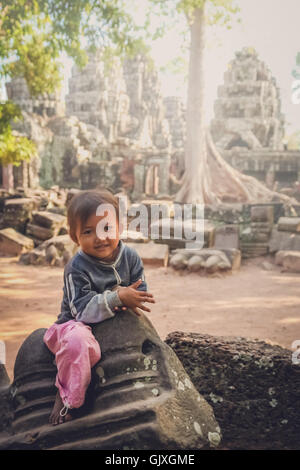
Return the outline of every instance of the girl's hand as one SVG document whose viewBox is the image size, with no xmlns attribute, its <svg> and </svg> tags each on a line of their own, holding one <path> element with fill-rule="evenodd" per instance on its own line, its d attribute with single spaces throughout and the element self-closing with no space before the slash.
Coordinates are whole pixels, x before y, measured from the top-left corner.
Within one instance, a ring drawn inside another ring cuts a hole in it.
<svg viewBox="0 0 300 470">
<path fill-rule="evenodd" d="M 132 309 L 136 314 L 136 315 L 141 316 L 140 312 L 136 309 L 139 308 L 147 312 L 151 312 L 150 308 L 146 307 L 143 302 L 155 303 L 155 301 L 152 294 L 148 292 L 142 291 L 138 291 L 137 288 L 141 283 L 142 281 L 140 278 L 139 280 L 127 287 L 119 287 L 118 292 L 120 299 L 124 305 L 121 307 L 117 307 L 115 310 L 119 309 L 126 310 L 127 307 Z"/>
</svg>

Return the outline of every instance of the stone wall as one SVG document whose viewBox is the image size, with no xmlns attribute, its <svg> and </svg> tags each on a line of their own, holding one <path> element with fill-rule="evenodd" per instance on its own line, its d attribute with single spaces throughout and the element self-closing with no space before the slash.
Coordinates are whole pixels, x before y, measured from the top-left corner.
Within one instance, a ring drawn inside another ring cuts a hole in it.
<svg viewBox="0 0 300 470">
<path fill-rule="evenodd" d="M 236 53 L 236 57 L 230 64 L 224 75 L 224 84 L 218 88 L 218 98 L 215 103 L 215 117 L 211 124 L 212 133 L 215 141 L 220 148 L 229 150 L 234 147 L 244 147 L 250 149 L 262 148 L 283 149 L 282 141 L 284 133 L 284 118 L 281 112 L 281 105 L 278 88 L 275 80 L 265 63 L 259 59 L 255 50 L 251 48 L 245 48 Z"/>
</svg>

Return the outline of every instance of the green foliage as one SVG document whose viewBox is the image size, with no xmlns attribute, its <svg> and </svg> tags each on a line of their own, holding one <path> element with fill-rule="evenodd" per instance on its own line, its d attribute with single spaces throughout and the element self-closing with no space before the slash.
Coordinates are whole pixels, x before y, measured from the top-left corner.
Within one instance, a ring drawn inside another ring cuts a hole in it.
<svg viewBox="0 0 300 470">
<path fill-rule="evenodd" d="M 43 92 L 53 92 L 59 84 L 59 67 L 57 60 L 60 52 L 64 51 L 75 60 L 76 64 L 81 67 L 85 65 L 87 61 L 86 47 L 92 50 L 100 47 L 113 49 L 116 54 L 132 54 L 146 49 L 139 33 L 140 29 L 135 25 L 131 16 L 125 8 L 126 4 L 125 0 L 108 0 L 104 1 L 90 0 L 5 0 L 4 6 L 0 0 L 0 60 L 0 75 L 18 76 L 21 74 L 25 77 L 32 95 L 37 95 Z"/>
<path fill-rule="evenodd" d="M 138 51 L 147 51 L 131 16 L 126 10 L 126 0 L 120 0 L 0 0 L 0 78 L 15 77 L 21 76 L 25 78 L 30 94 L 34 96 L 54 92 L 59 86 L 61 78 L 60 73 L 60 66 L 58 62 L 59 54 L 64 51 L 73 58 L 78 66 L 82 67 L 87 63 L 88 57 L 85 47 L 92 51 L 102 46 L 104 53 L 104 58 L 108 67 L 112 55 L 133 54 Z M 31 141 L 22 136 L 16 134 L 11 128 L 10 121 L 21 117 L 21 112 L 10 103 L 0 104 L 0 159 L 3 164 L 13 163 L 17 165 L 24 159 L 28 159 L 35 151 L 35 146 Z"/>
<path fill-rule="evenodd" d="M 29 161 L 32 156 L 36 154 L 36 148 L 34 143 L 27 138 L 23 136 L 16 135 L 10 128 L 4 133 L 0 135 L 0 160 L 1 164 L 5 166 L 9 164 L 13 164 L 15 166 L 19 166 L 23 160 Z"/>
<path fill-rule="evenodd" d="M 44 35 L 32 31 L 32 34 L 27 43 L 19 43 L 16 50 L 18 54 L 19 59 L 6 65 L 6 70 L 9 75 L 15 77 L 17 76 L 25 78 L 31 96 L 37 96 L 43 93 L 52 93 L 54 90 L 59 88 L 61 77 L 58 62 L 54 60 L 53 53 L 45 44 Z"/>
<path fill-rule="evenodd" d="M 182 76 L 184 81 L 188 80 L 187 79 L 187 72 L 188 66 L 186 58 L 181 56 L 176 56 L 168 62 L 163 66 L 160 69 L 161 72 L 173 75 L 178 75 Z"/>
<path fill-rule="evenodd" d="M 10 126 L 11 120 L 16 121 L 20 119 L 22 119 L 22 113 L 19 107 L 14 103 L 10 101 L 6 101 L 5 103 L 0 104 L 0 134 L 5 133 Z"/>
<path fill-rule="evenodd" d="M 7 102 L 0 104 L 0 163 L 4 166 L 11 163 L 18 167 L 23 160 L 30 160 L 31 157 L 36 154 L 36 146 L 31 140 L 13 131 L 11 127 L 11 121 L 16 121 L 23 118 L 20 108 L 12 102 L 8 101 Z"/>
<path fill-rule="evenodd" d="M 170 19 L 175 17 L 178 13 L 180 16 L 184 13 L 190 24 L 193 20 L 193 14 L 196 9 L 201 9 L 206 5 L 207 22 L 211 25 L 216 24 L 229 25 L 233 15 L 239 12 L 240 10 L 236 3 L 236 0 L 150 0 L 150 2 L 153 6 L 152 13 L 166 16 Z M 161 38 L 165 31 L 162 25 L 158 34 Z M 169 24 L 166 24 L 166 28 L 170 25 Z"/>
</svg>

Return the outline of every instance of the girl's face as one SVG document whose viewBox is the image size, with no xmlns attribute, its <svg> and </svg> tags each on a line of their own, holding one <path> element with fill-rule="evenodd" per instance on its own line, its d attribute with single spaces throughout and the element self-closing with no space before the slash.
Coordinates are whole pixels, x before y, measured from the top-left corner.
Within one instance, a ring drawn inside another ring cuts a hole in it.
<svg viewBox="0 0 300 470">
<path fill-rule="evenodd" d="M 78 226 L 76 233 L 78 243 L 81 247 L 82 251 L 89 255 L 96 257 L 105 261 L 110 261 L 115 258 L 116 250 L 118 246 L 120 233 L 118 221 L 114 212 L 107 211 L 105 216 L 91 215 L 82 227 Z"/>
</svg>

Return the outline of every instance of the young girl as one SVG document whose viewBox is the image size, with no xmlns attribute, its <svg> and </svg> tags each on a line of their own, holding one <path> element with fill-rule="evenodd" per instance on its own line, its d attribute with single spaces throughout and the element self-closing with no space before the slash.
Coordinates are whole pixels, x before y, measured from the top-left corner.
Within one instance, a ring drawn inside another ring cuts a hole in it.
<svg viewBox="0 0 300 470">
<path fill-rule="evenodd" d="M 150 313 L 149 308 L 144 305 L 145 302 L 155 303 L 153 296 L 147 289 L 142 261 L 136 251 L 125 244 L 119 237 L 123 230 L 122 223 L 119 227 L 119 201 L 108 191 L 89 190 L 79 193 L 73 197 L 68 207 L 67 217 L 70 237 L 80 248 L 64 268 L 64 279 L 63 298 L 58 319 L 47 331 L 43 340 L 55 357 L 57 367 L 56 386 L 58 390 L 49 422 L 56 425 L 72 419 L 69 409 L 81 407 L 84 402 L 86 391 L 91 379 L 91 368 L 102 358 L 99 344 L 92 334 L 90 325 L 104 321 L 129 308 L 139 315 L 139 308 Z M 104 216 L 100 210 L 105 208 Z"/>
</svg>

